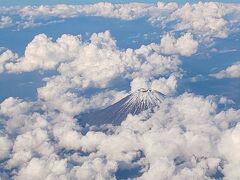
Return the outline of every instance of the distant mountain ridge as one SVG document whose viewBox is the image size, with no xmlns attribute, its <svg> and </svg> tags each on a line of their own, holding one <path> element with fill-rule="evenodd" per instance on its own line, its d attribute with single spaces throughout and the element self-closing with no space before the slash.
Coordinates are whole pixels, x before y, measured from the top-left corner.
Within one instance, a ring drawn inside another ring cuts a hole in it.
<svg viewBox="0 0 240 180">
<path fill-rule="evenodd" d="M 122 121 L 124 121 L 128 115 L 129 114 L 136 115 L 146 110 L 152 110 L 156 107 L 160 107 L 159 106 L 163 101 L 165 97 L 165 95 L 157 91 L 149 89 L 144 89 L 142 88 L 132 93 L 114 104 L 104 109 L 96 111 L 97 112 L 90 113 L 79 118 L 81 124 L 98 125 L 109 124 L 116 125 L 120 125 Z"/>
</svg>

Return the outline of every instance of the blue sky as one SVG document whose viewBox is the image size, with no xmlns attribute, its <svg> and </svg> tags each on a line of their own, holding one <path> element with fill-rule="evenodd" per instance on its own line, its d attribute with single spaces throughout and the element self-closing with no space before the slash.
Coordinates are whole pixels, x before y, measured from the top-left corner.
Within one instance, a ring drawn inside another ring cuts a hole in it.
<svg viewBox="0 0 240 180">
<path fill-rule="evenodd" d="M 102 0 L 50 0 L 52 1 L 46 0 L 17 0 L 19 1 L 13 0 L 1 0 L 0 2 L 0 6 L 19 5 L 34 5 L 49 4 L 49 5 L 62 3 L 67 4 L 86 4 L 93 3 L 102 2 Z M 159 2 L 156 0 L 105 0 L 105 2 L 119 3 L 138 2 L 152 3 Z M 193 3 L 199 2 L 199 0 L 193 0 L 189 1 L 185 0 L 162 0 L 162 2 L 173 2 L 184 3 L 188 2 Z M 237 3 L 240 1 L 238 0 L 220 0 L 215 2 L 220 2 Z M 209 2 L 204 0 L 203 0 L 202 2 Z"/>
</svg>

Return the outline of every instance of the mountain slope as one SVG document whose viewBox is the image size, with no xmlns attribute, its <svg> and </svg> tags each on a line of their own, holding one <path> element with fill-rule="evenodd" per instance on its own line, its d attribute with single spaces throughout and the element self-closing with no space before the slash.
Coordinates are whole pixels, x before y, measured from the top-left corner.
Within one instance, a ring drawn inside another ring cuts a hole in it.
<svg viewBox="0 0 240 180">
<path fill-rule="evenodd" d="M 163 94 L 157 91 L 148 89 L 140 89 L 129 95 L 112 105 L 102 110 L 97 111 L 80 117 L 80 123 L 83 124 L 87 123 L 90 125 L 97 125 L 108 124 L 117 125 L 121 124 L 121 122 L 125 120 L 128 114 L 136 115 L 140 113 L 145 110 L 152 109 L 159 106 L 164 99 L 165 97 Z"/>
</svg>

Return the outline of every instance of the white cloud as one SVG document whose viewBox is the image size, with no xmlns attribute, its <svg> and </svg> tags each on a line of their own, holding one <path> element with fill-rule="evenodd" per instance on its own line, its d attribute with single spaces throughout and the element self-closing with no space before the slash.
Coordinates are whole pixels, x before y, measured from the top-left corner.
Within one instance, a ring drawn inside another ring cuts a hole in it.
<svg viewBox="0 0 240 180">
<path fill-rule="evenodd" d="M 140 77 L 142 78 L 138 77 L 134 79 L 133 80 L 130 85 L 131 87 L 131 91 L 133 92 L 137 90 L 142 88 L 147 89 L 151 88 L 148 86 L 150 86 L 148 80 L 142 77 Z"/>
<path fill-rule="evenodd" d="M 116 172 L 117 168 L 117 163 L 113 161 L 112 162 L 101 158 L 96 158 L 96 159 L 89 161 L 84 162 L 82 166 L 77 166 L 73 168 L 70 175 L 71 179 L 87 179 L 91 180 L 98 179 L 96 180 L 107 179 L 115 179 L 113 176 L 114 172 Z"/>
<path fill-rule="evenodd" d="M 59 158 L 55 156 L 51 156 L 47 159 L 43 159 L 33 158 L 26 166 L 22 168 L 15 178 L 15 179 L 20 180 L 24 179 L 28 180 L 35 179 L 66 179 L 66 171 L 67 165 L 66 160 L 59 160 Z"/>
<path fill-rule="evenodd" d="M 11 61 L 17 58 L 17 54 L 14 54 L 12 51 L 8 50 L 3 51 L 5 52 L 0 52 L 1 53 L 0 56 L 0 73 L 4 72 L 5 71 L 6 71 L 5 65 L 10 61 Z"/>
<path fill-rule="evenodd" d="M 235 4 L 226 4 L 214 2 L 208 2 L 204 3 L 200 2 L 195 4 L 191 4 L 187 3 L 183 5 L 179 5 L 175 3 L 163 3 L 159 2 L 156 4 L 150 4 L 136 3 L 122 4 L 100 3 L 95 4 L 91 5 L 65 5 L 47 6 L 31 7 L 29 6 L 19 10 L 19 13 L 24 16 L 31 17 L 47 16 L 64 17 L 62 18 L 84 15 L 88 15 L 108 17 L 112 17 L 121 19 L 126 20 L 131 20 L 136 19 L 142 17 L 147 17 L 151 23 L 155 24 L 159 24 L 163 27 L 169 26 L 167 23 L 177 21 L 178 23 L 171 28 L 175 31 L 182 31 L 191 32 L 199 37 L 200 40 L 204 39 L 208 40 L 212 38 L 226 38 L 231 31 L 234 31 L 233 24 L 237 25 L 240 19 L 238 17 L 240 10 L 239 5 Z M 229 18 L 225 18 L 228 16 Z"/>
<path fill-rule="evenodd" d="M 47 132 L 48 131 L 38 128 L 20 135 L 18 135 L 14 143 L 13 148 L 13 155 L 12 159 L 8 161 L 8 166 L 11 167 L 16 167 L 29 161 L 35 153 L 39 154 L 41 156 L 47 156 L 52 154 L 54 150 L 54 148 L 50 145 Z"/>
<path fill-rule="evenodd" d="M 119 4 L 114 4 L 106 2 L 101 2 L 99 3 L 87 5 L 69 5 L 61 4 L 53 6 L 27 6 L 20 9 L 18 9 L 18 14 L 19 13 L 24 16 L 36 17 L 43 16 L 52 16 L 65 18 L 68 17 L 74 17 L 84 15 L 91 15 L 96 16 L 111 17 L 118 18 L 126 20 L 130 20 L 138 18 L 144 16 L 148 15 L 148 12 L 152 9 L 156 9 L 157 7 L 150 4 L 139 3 Z M 164 5 L 160 8 L 164 9 Z"/>
<path fill-rule="evenodd" d="M 238 60 L 237 62 L 230 66 L 226 68 L 226 69 L 214 74 L 210 74 L 210 76 L 212 76 L 218 79 L 231 78 L 240 78 L 240 63 Z"/>
<path fill-rule="evenodd" d="M 48 17 L 64 18 L 68 18 L 82 16 L 97 16 L 115 18 L 126 20 L 132 20 L 144 17 L 148 18 L 148 21 L 155 25 L 157 25 L 164 30 L 167 26 L 172 31 L 179 31 L 190 32 L 195 35 L 202 42 L 210 41 L 214 38 L 225 38 L 232 32 L 237 30 L 240 19 L 238 18 L 240 13 L 240 8 L 238 4 L 233 4 L 213 2 L 200 2 L 193 4 L 187 3 L 183 5 L 174 3 L 165 3 L 159 2 L 156 4 L 139 3 L 115 4 L 104 2 L 86 5 L 70 5 L 62 4 L 50 6 L 45 5 L 37 6 L 13 7 L 0 7 L 2 14 L 18 14 L 23 20 L 17 23 L 19 27 L 31 27 L 31 25 L 39 24 L 39 22 L 35 22 L 35 19 Z"/>
<path fill-rule="evenodd" d="M 0 29 L 3 28 L 9 27 L 13 25 L 13 21 L 12 21 L 11 17 L 7 16 L 1 16 L 0 19 Z"/>
<path fill-rule="evenodd" d="M 131 91 L 133 92 L 139 89 L 143 88 L 147 89 L 151 89 L 156 90 L 166 95 L 170 95 L 174 93 L 177 87 L 177 85 L 178 77 L 174 75 L 169 76 L 171 77 L 166 78 L 162 77 L 158 79 L 156 79 L 150 80 L 143 77 L 140 77 L 134 78 L 130 85 L 131 87 Z"/>
<path fill-rule="evenodd" d="M 172 75 L 168 78 L 161 78 L 153 80 L 151 84 L 151 89 L 154 89 L 158 91 L 164 93 L 162 94 L 168 95 L 172 94 L 176 91 L 177 85 L 178 77 L 174 76 L 176 75 Z"/>
<path fill-rule="evenodd" d="M 10 151 L 12 147 L 12 143 L 10 139 L 8 137 L 4 136 L 0 136 L 0 160 L 3 160 L 4 158 L 8 158 L 10 153 Z"/>
<path fill-rule="evenodd" d="M 172 35 L 168 34 L 162 37 L 161 41 L 160 46 L 161 51 L 165 54 L 179 54 L 183 56 L 190 56 L 195 53 L 197 52 L 198 46 L 198 42 L 194 40 L 191 34 L 192 33 L 187 33 L 177 39 L 175 39 Z"/>
<path fill-rule="evenodd" d="M 0 105 L 0 178 L 6 174 L 7 178 L 24 179 L 114 179 L 118 170 L 127 170 L 140 171 L 136 174 L 137 179 L 211 179 L 217 172 L 221 172 L 226 179 L 239 179 L 239 138 L 240 109 L 231 109 L 219 110 L 217 105 L 228 102 L 225 98 L 218 99 L 212 96 L 204 97 L 186 93 L 179 96 L 165 99 L 160 108 L 153 112 L 145 112 L 136 116 L 129 115 L 120 127 L 105 126 L 103 131 L 90 126 L 89 130 L 80 126 L 73 117 L 81 112 L 86 112 L 90 109 L 103 108 L 127 95 L 126 91 L 111 90 L 112 81 L 119 83 L 118 79 L 129 81 L 132 91 L 141 87 L 151 88 L 170 95 L 175 92 L 178 80 L 181 76 L 180 63 L 177 55 L 188 56 L 196 53 L 198 44 L 193 38 L 191 31 L 177 38 L 169 34 L 163 37 L 160 44 L 143 45 L 138 49 L 119 49 L 108 31 L 101 33 L 93 34 L 89 41 L 84 41 L 78 36 L 64 35 L 55 41 L 43 34 L 36 36 L 26 48 L 24 56 L 16 60 L 16 55 L 10 51 L 4 52 L 0 57 L 0 72 L 10 72 L 14 73 L 38 70 L 57 70 L 57 74 L 44 80 L 46 84 L 38 90 L 38 101 L 30 102 L 15 98 L 5 99 Z M 152 7 L 148 5 L 134 5 L 116 9 L 115 5 L 105 3 L 98 5 L 92 5 L 95 9 L 88 12 L 108 16 L 114 11 L 112 16 L 130 19 L 145 15 L 137 12 Z M 66 15 L 75 16 L 75 6 L 57 5 L 58 9 L 44 6 L 26 9 L 22 13 L 33 13 L 31 16 L 47 14 L 55 16 L 67 11 Z M 90 87 L 106 90 L 88 98 L 84 93 Z M 155 8 L 173 10 L 177 8 L 176 4 L 165 4 L 159 3 Z M 213 37 L 221 37 L 222 26 L 218 26 L 219 34 Z M 212 26 L 200 33 L 204 33 L 208 30 L 213 34 Z M 99 6 L 106 8 L 103 13 Z M 162 53 L 170 55 L 163 57 Z M 157 9 L 154 14 L 158 16 Z M 204 25 L 209 25 L 208 20 Z M 131 11 L 134 7 L 136 11 Z"/>
<path fill-rule="evenodd" d="M 239 21 L 239 9 L 240 9 L 238 4 L 230 4 L 213 2 L 209 2 L 203 3 L 204 2 L 199 2 L 195 4 L 191 4 L 187 3 L 181 6 L 174 11 L 170 13 L 167 17 L 162 18 L 157 16 L 151 16 L 149 19 L 150 22 L 156 25 L 163 27 L 170 26 L 173 31 L 183 31 L 190 32 L 198 37 L 198 41 L 210 41 L 214 38 L 226 38 L 230 33 L 235 31 Z M 174 25 L 171 24 L 174 23 Z"/>
<path fill-rule="evenodd" d="M 108 88 L 112 82 L 117 83 L 121 81 L 130 81 L 143 78 L 148 82 L 154 82 L 154 88 L 167 94 L 173 93 L 177 86 L 177 81 L 180 77 L 180 70 L 179 66 L 181 63 L 176 55 L 170 56 L 163 56 L 161 49 L 162 45 L 156 44 L 151 44 L 142 46 L 138 49 L 118 49 L 115 39 L 111 37 L 110 32 L 97 33 L 99 34 L 94 33 L 90 38 L 90 42 L 83 42 L 79 36 L 63 35 L 55 41 L 43 34 L 38 35 L 30 42 L 26 48 L 24 56 L 19 58 L 14 61 L 4 63 L 4 70 L 11 73 L 34 71 L 35 70 L 57 70 L 59 74 L 45 79 L 46 85 L 38 89 L 38 97 L 42 100 L 48 102 L 48 108 L 54 109 L 67 112 L 71 114 L 77 114 L 86 110 L 93 106 L 93 102 L 96 109 L 100 104 L 96 107 L 96 100 L 90 100 L 79 96 L 78 94 L 85 91 L 90 87 L 100 88 Z M 177 52 L 171 52 L 171 54 L 175 54 L 190 55 L 181 49 Z M 106 105 L 103 100 L 101 105 Z M 186 34 L 178 39 L 184 38 Z M 121 92 L 116 94 L 117 97 Z M 158 84 L 155 80 L 158 79 Z M 148 86 L 151 88 L 151 83 Z M 82 103 L 82 106 L 77 105 Z"/>
<path fill-rule="evenodd" d="M 128 116 L 127 120 L 123 122 L 121 126 L 109 129 L 109 131 L 101 132 L 97 132 L 93 130 L 89 130 L 86 135 L 80 133 L 81 127 L 75 123 L 73 118 L 62 112 L 56 112 L 46 109 L 46 104 L 43 102 L 28 102 L 17 99 L 10 98 L 1 103 L 0 116 L 4 118 L 1 125 L 6 134 L 9 138 L 4 137 L 4 148 L 3 152 L 6 159 L 2 167 L 7 172 L 16 179 L 38 179 L 47 178 L 51 179 L 62 178 L 64 179 L 81 177 L 83 179 L 112 179 L 116 178 L 116 173 L 119 169 L 123 170 L 136 168 L 141 170 L 138 175 L 140 179 L 159 178 L 159 173 L 162 174 L 161 178 L 178 179 L 186 179 L 194 177 L 201 179 L 211 178 L 219 170 L 225 177 L 229 179 L 238 177 L 238 166 L 239 160 L 238 153 L 238 133 L 239 125 L 230 126 L 240 121 L 240 110 L 229 109 L 219 112 L 217 106 L 220 102 L 217 98 L 210 96 L 206 98 L 186 93 L 180 96 L 165 99 L 158 110 L 154 113 L 144 113 L 137 116 Z M 9 124 L 19 119 L 21 123 L 21 117 L 24 117 L 25 123 L 16 124 L 15 130 L 9 128 Z M 12 167 L 17 167 L 16 171 L 11 170 Z"/>
<path fill-rule="evenodd" d="M 214 2 L 207 3 L 203 3 L 199 2 L 198 4 L 192 4 L 194 5 L 186 4 L 180 9 L 175 12 L 174 12 L 173 16 L 174 16 L 183 20 L 178 24 L 177 25 L 177 29 L 179 30 L 186 29 L 190 29 L 194 31 L 192 32 L 196 32 L 204 36 L 210 35 L 214 37 L 218 37 L 223 38 L 227 36 L 228 34 L 227 22 L 224 18 L 224 16 L 228 13 L 223 9 L 226 8 L 223 4 L 213 3 Z"/>
<path fill-rule="evenodd" d="M 225 165 L 224 171 L 225 179 L 236 179 L 240 178 L 238 171 L 239 171 L 239 160 L 240 158 L 239 153 L 237 153 L 240 149 L 240 142 L 238 136 L 239 138 L 240 132 L 240 128 L 239 124 L 233 129 L 227 130 L 223 135 L 223 137 L 218 147 L 220 152 L 224 157 L 227 162 Z"/>
<path fill-rule="evenodd" d="M 44 34 L 40 34 L 36 36 L 35 36 L 33 40 L 29 43 L 25 50 L 25 52 L 24 56 L 20 58 L 15 62 L 6 64 L 5 67 L 9 72 L 34 71 L 32 70 L 41 69 L 46 70 L 55 69 L 60 62 L 65 62 L 63 61 L 71 60 L 75 54 L 71 52 L 73 52 L 80 45 L 80 41 L 78 37 L 76 36 L 70 36 L 63 35 L 61 38 L 57 39 L 56 43 L 52 42 L 51 38 L 49 38 Z"/>
</svg>

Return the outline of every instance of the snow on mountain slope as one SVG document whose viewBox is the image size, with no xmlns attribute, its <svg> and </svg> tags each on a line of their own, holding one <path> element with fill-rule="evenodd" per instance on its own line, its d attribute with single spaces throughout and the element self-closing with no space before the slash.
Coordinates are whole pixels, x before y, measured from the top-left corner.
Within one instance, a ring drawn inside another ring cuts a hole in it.
<svg viewBox="0 0 240 180">
<path fill-rule="evenodd" d="M 166 96 L 157 91 L 149 89 L 140 89 L 122 99 L 116 103 L 102 110 L 97 111 L 83 116 L 80 116 L 80 123 L 92 125 L 100 125 L 105 124 L 120 125 L 122 121 L 124 121 L 126 118 L 128 114 L 136 115 L 146 110 L 153 110 L 153 108 L 157 107 L 161 104 L 165 97 Z"/>
</svg>

